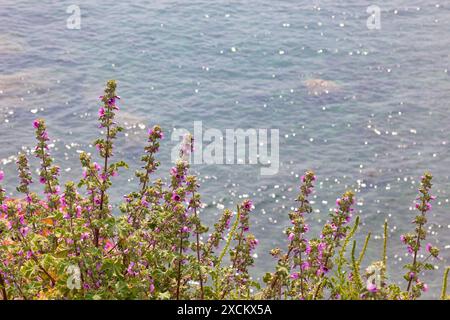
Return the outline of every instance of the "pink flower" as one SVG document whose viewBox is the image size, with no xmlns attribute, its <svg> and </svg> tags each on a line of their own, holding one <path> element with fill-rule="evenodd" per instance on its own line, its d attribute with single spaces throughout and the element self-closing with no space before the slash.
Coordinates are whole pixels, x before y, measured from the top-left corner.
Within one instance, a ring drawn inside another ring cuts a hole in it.
<svg viewBox="0 0 450 320">
<path fill-rule="evenodd" d="M 77 205 L 76 208 L 76 217 L 79 218 L 81 217 L 82 209 L 83 208 L 79 205 Z"/>
<path fill-rule="evenodd" d="M 0 170 L 0 180 L 1 182 L 4 178 L 4 172 Z"/>
<path fill-rule="evenodd" d="M 99 117 L 103 117 L 105 114 L 105 109 L 102 107 L 100 107 L 98 111 L 98 115 Z"/>
<path fill-rule="evenodd" d="M 306 254 L 310 254 L 311 252 L 311 247 L 308 243 L 306 246 L 305 252 Z"/>
<path fill-rule="evenodd" d="M 107 240 L 105 245 L 104 248 L 105 251 L 110 251 L 114 246 L 114 245 L 111 241 Z"/>
<path fill-rule="evenodd" d="M 426 246 L 426 251 L 430 253 L 431 253 L 432 246 L 431 243 L 428 243 Z"/>
<path fill-rule="evenodd" d="M 38 120 L 34 120 L 33 123 L 33 127 L 36 129 L 38 129 L 40 124 L 40 121 Z"/>
<path fill-rule="evenodd" d="M 170 198 L 174 201 L 178 202 L 182 199 L 181 198 L 178 194 L 174 192 L 172 195 L 172 198 Z"/>
<path fill-rule="evenodd" d="M 27 250 L 26 257 L 27 259 L 31 259 L 32 255 L 33 257 L 33 253 L 30 249 L 28 252 Z"/>
<path fill-rule="evenodd" d="M 101 165 L 100 165 L 96 162 L 94 162 L 94 168 L 98 171 L 102 170 L 101 169 Z"/>
<path fill-rule="evenodd" d="M 26 227 L 21 227 L 19 230 L 22 236 L 25 237 L 26 237 L 30 230 L 30 228 Z"/>
<path fill-rule="evenodd" d="M 149 203 L 144 196 L 141 201 L 141 205 L 147 208 L 148 208 L 149 204 Z"/>
<path fill-rule="evenodd" d="M 295 237 L 294 233 L 290 233 L 288 236 L 289 241 L 293 241 Z"/>
<path fill-rule="evenodd" d="M 298 273 L 294 273 L 290 275 L 290 278 L 295 280 L 299 278 L 299 274 Z"/>
<path fill-rule="evenodd" d="M 251 210 L 253 205 L 252 201 L 250 200 L 246 200 L 245 202 L 244 200 L 243 207 L 246 210 Z"/>
<path fill-rule="evenodd" d="M 368 291 L 373 293 L 377 292 L 377 288 L 375 284 L 371 283 L 368 283 L 367 285 L 367 289 Z"/>
<path fill-rule="evenodd" d="M 425 292 L 429 291 L 427 290 L 429 289 L 427 284 L 425 283 L 424 282 L 422 290 Z"/>
<path fill-rule="evenodd" d="M 301 269 L 304 271 L 309 269 L 310 267 L 310 266 L 309 262 L 306 261 L 301 264 Z"/>
</svg>

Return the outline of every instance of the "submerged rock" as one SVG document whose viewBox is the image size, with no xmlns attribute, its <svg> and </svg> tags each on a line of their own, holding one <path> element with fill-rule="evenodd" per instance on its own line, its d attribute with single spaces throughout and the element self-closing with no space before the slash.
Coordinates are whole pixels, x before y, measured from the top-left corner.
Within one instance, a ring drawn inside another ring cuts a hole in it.
<svg viewBox="0 0 450 320">
<path fill-rule="evenodd" d="M 326 80 L 318 78 L 314 79 L 309 79 L 304 81 L 303 83 L 306 87 L 308 91 L 308 94 L 317 96 L 325 94 L 333 93 L 338 91 L 341 90 L 341 86 L 339 85 L 335 82 L 330 80 Z"/>
</svg>

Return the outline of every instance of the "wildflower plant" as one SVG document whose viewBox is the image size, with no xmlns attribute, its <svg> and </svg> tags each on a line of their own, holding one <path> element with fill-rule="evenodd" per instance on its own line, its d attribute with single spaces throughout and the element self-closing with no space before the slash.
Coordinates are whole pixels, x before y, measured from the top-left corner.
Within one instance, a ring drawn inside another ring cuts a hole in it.
<svg viewBox="0 0 450 320">
<path fill-rule="evenodd" d="M 0 299 L 15 299 L 303 299 L 417 299 L 428 287 L 420 278 L 423 271 L 433 269 L 432 259 L 439 258 L 439 249 L 426 242 L 427 213 L 431 210 L 431 173 L 423 175 L 416 206 L 418 214 L 413 221 L 415 230 L 400 237 L 412 258 L 412 262 L 406 265 L 405 289 L 392 282 L 387 275 L 386 266 L 388 234 L 387 222 L 384 228 L 384 245 L 380 260 L 370 261 L 366 269 L 361 268 L 370 239 L 369 233 L 358 255 L 355 237 L 359 227 L 359 217 L 353 217 L 354 193 L 347 190 L 336 202 L 336 206 L 317 237 L 309 233 L 309 215 L 314 211 L 309 198 L 313 192 L 316 179 L 315 172 L 307 171 L 301 178 L 296 208 L 288 214 L 290 225 L 284 230 L 288 249 L 273 248 L 270 253 L 276 260 L 274 270 L 265 274 L 262 284 L 253 278 L 254 254 L 259 242 L 250 230 L 254 205 L 250 198 L 237 205 L 235 210 L 225 209 L 210 229 L 201 220 L 202 205 L 198 178 L 192 174 L 189 161 L 194 148 L 194 138 L 189 134 L 184 137 L 178 160 L 170 170 L 168 181 L 153 176 L 160 166 L 158 158 L 160 143 L 164 136 L 162 128 L 156 125 L 149 130 L 141 159 L 141 168 L 135 173 L 138 184 L 126 193 L 119 206 L 121 214 L 113 214 L 109 190 L 119 170 L 128 168 L 126 163 L 115 158 L 114 144 L 122 129 L 114 120 L 119 108 L 116 82 L 112 80 L 107 82 L 98 112 L 98 118 L 101 135 L 94 143 L 98 154 L 80 153 L 80 160 L 83 174 L 78 182 L 69 181 L 63 185 L 59 184 L 60 171 L 50 153 L 50 140 L 44 120 L 39 118 L 33 122 L 37 143 L 34 153 L 41 163 L 37 179 L 33 178 L 26 154 L 19 154 L 17 158 L 18 184 L 16 197 L 9 197 L 3 185 L 4 172 L 0 170 Z M 447 299 L 448 267 L 444 275 L 441 298 Z M 30 190 L 37 181 L 43 186 L 43 196 Z M 422 260 L 419 253 L 425 251 L 427 256 Z"/>
</svg>

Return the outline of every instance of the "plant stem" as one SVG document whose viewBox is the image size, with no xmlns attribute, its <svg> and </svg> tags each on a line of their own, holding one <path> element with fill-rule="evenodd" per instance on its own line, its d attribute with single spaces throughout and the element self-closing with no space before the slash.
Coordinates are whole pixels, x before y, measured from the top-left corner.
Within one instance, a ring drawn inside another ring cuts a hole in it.
<svg viewBox="0 0 450 320">
<path fill-rule="evenodd" d="M 180 289 L 181 279 L 181 267 L 183 256 L 183 232 L 180 228 L 180 239 L 179 252 L 178 269 L 177 284 L 176 299 L 179 300 Z"/>
<path fill-rule="evenodd" d="M 3 299 L 4 300 L 8 300 L 6 289 L 6 287 L 5 282 L 1 273 L 0 274 L 0 283 Z"/>
<path fill-rule="evenodd" d="M 423 223 L 419 223 L 418 226 L 417 234 L 416 243 L 414 250 L 414 254 L 412 267 L 411 269 L 415 271 L 417 264 L 417 254 L 419 250 L 420 244 L 420 235 L 421 237 Z M 413 277 L 410 276 L 409 279 L 407 288 L 407 292 L 409 292 L 411 288 Z M 425 205 L 425 200 L 422 200 L 422 207 L 426 206 Z M 422 216 L 426 216 L 425 215 L 424 211 L 421 211 Z"/>
<path fill-rule="evenodd" d="M 447 284 L 448 276 L 450 269 L 450 267 L 447 267 L 444 273 L 443 282 L 442 286 L 441 299 L 444 300 L 446 299 L 447 291 Z"/>
<path fill-rule="evenodd" d="M 194 208 L 194 212 L 195 218 L 197 222 L 196 231 L 196 244 L 197 258 L 199 273 L 199 278 L 201 293 L 201 298 L 203 301 L 204 297 L 203 278 L 202 274 L 201 265 L 200 245 L 199 226 L 200 223 L 198 219 L 197 210 L 196 205 Z M 193 199 L 195 195 L 193 193 Z"/>
</svg>

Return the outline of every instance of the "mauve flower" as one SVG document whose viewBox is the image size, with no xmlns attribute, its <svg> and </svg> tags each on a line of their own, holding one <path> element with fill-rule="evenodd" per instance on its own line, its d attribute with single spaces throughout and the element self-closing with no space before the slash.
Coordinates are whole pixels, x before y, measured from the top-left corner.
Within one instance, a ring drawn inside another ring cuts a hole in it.
<svg viewBox="0 0 450 320">
<path fill-rule="evenodd" d="M 33 123 L 33 127 L 36 129 L 38 129 L 40 124 L 39 120 L 34 120 Z"/>
<path fill-rule="evenodd" d="M 76 217 L 79 218 L 81 217 L 82 209 L 83 208 L 79 205 L 77 205 L 76 208 Z"/>
<path fill-rule="evenodd" d="M 305 249 L 305 253 L 309 255 L 311 252 L 311 246 L 308 244 L 307 244 Z"/>
<path fill-rule="evenodd" d="M 95 169 L 98 171 L 102 170 L 101 169 L 101 164 L 100 166 L 97 162 L 93 162 L 95 163 L 93 164 Z"/>
<path fill-rule="evenodd" d="M 245 202 L 244 200 L 243 207 L 246 210 L 251 210 L 253 205 L 252 201 L 250 200 L 246 200 Z"/>
<path fill-rule="evenodd" d="M 176 167 L 172 167 L 170 170 L 170 174 L 175 177 L 178 175 L 178 172 Z"/>
<path fill-rule="evenodd" d="M 19 229 L 20 232 L 23 237 L 26 237 L 30 230 L 31 229 L 27 227 L 23 227 Z"/>
<path fill-rule="evenodd" d="M 290 278 L 295 280 L 299 278 L 299 274 L 298 273 L 294 273 L 290 275 Z"/>
<path fill-rule="evenodd" d="M 111 241 L 107 240 L 105 245 L 104 248 L 105 251 L 110 251 L 114 246 L 114 245 Z"/>
<path fill-rule="evenodd" d="M 422 290 L 425 292 L 429 291 L 427 290 L 429 289 L 427 284 L 425 283 L 424 282 Z"/>
<path fill-rule="evenodd" d="M 178 202 L 182 199 L 181 198 L 178 194 L 174 192 L 172 195 L 172 200 Z"/>
<path fill-rule="evenodd" d="M 367 289 L 368 291 L 373 293 L 377 292 L 377 288 L 375 284 L 371 283 L 368 283 L 367 285 Z"/>
<path fill-rule="evenodd" d="M 4 178 L 4 172 L 0 170 L 0 180 L 1 182 Z"/>
<path fill-rule="evenodd" d="M 431 243 L 428 243 L 426 246 L 426 251 L 430 253 L 431 253 L 432 246 Z"/>
<path fill-rule="evenodd" d="M 149 203 L 144 196 L 141 201 L 141 205 L 147 208 L 148 208 L 149 204 Z"/>
<path fill-rule="evenodd" d="M 100 107 L 98 111 L 98 115 L 99 117 L 103 117 L 105 114 L 105 109 L 102 107 Z"/>
<path fill-rule="evenodd" d="M 301 264 L 301 268 L 303 271 L 308 270 L 310 266 L 309 262 L 306 261 Z"/>
<path fill-rule="evenodd" d="M 293 241 L 295 237 L 294 233 L 290 233 L 288 236 L 289 241 Z"/>
</svg>

